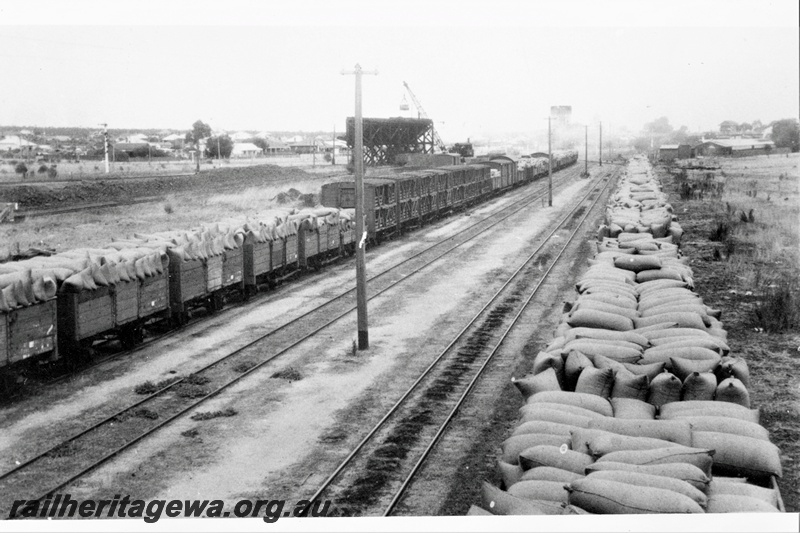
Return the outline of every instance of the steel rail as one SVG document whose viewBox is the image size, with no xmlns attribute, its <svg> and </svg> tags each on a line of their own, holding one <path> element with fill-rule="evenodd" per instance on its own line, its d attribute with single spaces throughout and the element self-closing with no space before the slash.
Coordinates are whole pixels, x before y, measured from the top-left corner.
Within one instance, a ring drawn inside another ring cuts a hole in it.
<svg viewBox="0 0 800 533">
<path fill-rule="evenodd" d="M 522 314 L 526 309 L 551 271 L 582 228 L 583 224 L 599 201 L 602 196 L 602 192 L 606 190 L 613 180 L 609 179 L 605 186 L 586 212 L 558 253 L 552 260 L 550 265 L 528 296 L 518 312 L 509 325 L 493 349 L 480 367 L 443 423 L 418 460 L 385 510 L 383 516 L 389 516 L 397 505 L 414 478 L 450 423 L 455 417 L 460 408 L 489 364 L 494 358 L 500 347 L 516 324 Z"/>
<path fill-rule="evenodd" d="M 192 403 L 175 414 L 112 451 L 57 486 L 50 489 L 37 499 L 42 499 L 100 466 L 123 451 L 239 381 L 313 336 L 323 329 L 343 318 L 355 310 L 353 306 L 315 329 L 248 370 Z M 449 241 L 500 213 L 505 215 L 463 242 L 451 247 L 421 266 L 372 295 L 369 299 L 373 299 L 426 268 L 443 257 L 531 204 L 527 200 L 545 193 L 539 192 L 511 204 L 447 238 L 434 244 L 373 276 L 371 281 L 392 271 L 440 245 Z M 116 412 L 100 421 L 29 459 L 0 475 L 0 481 L 40 460 L 56 449 L 87 434 L 112 421 L 120 415 L 160 396 L 186 379 L 180 378 L 139 401 Z M 194 371 L 191 375 L 196 375 L 217 365 L 261 342 L 268 337 L 288 327 L 318 311 L 322 308 L 352 293 L 356 289 L 351 289 L 342 293 L 312 310 L 262 335 L 222 357 Z M 525 205 L 507 214 L 508 209 L 519 204 Z"/>
<path fill-rule="evenodd" d="M 467 324 L 430 364 L 373 428 L 369 432 L 329 476 L 309 499 L 310 503 L 316 501 L 372 438 L 400 408 L 412 394 L 420 384 L 444 358 L 451 349 L 466 333 L 499 296 L 504 290 L 532 260 L 550 240 L 555 233 L 572 217 L 574 213 L 594 191 L 595 186 L 603 179 L 599 177 L 587 193 L 576 205 L 555 227 L 538 247 L 525 260 L 522 264 L 496 292 L 490 299 L 475 315 Z"/>
</svg>

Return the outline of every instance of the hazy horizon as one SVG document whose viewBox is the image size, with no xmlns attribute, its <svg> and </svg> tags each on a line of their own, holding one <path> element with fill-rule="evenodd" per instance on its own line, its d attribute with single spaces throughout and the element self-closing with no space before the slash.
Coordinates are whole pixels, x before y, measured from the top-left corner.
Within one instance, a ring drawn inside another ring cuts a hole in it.
<svg viewBox="0 0 800 533">
<path fill-rule="evenodd" d="M 0 124 L 42 127 L 94 127 L 104 122 L 114 129 L 187 129 L 199 118 L 216 129 L 272 131 L 340 131 L 353 111 L 353 77 L 340 74 L 359 62 L 365 70 L 378 69 L 378 76 L 364 76 L 363 116 L 368 117 L 416 116 L 410 97 L 404 96 L 411 111 L 400 112 L 406 80 L 443 137 L 453 139 L 542 131 L 551 105 L 572 105 L 573 122 L 639 131 L 643 124 L 665 115 L 675 129 L 685 124 L 691 131 L 715 130 L 723 120 L 768 122 L 798 116 L 800 62 L 796 2 L 699 2 L 647 3 L 658 26 L 648 26 L 636 2 L 510 2 L 487 4 L 446 2 L 433 8 L 417 2 L 386 10 L 387 18 L 364 12 L 369 3 L 344 2 L 336 7 L 314 2 L 272 11 L 265 5 L 248 2 L 184 4 L 185 12 L 147 1 L 129 15 L 129 7 L 83 18 L 76 6 L 101 6 L 93 1 L 50 5 L 63 16 L 18 17 L 5 3 L 0 9 L 0 70 L 7 78 L 0 96 Z M 686 19 L 660 14 L 685 9 Z M 344 25 L 350 14 L 361 26 Z"/>
</svg>

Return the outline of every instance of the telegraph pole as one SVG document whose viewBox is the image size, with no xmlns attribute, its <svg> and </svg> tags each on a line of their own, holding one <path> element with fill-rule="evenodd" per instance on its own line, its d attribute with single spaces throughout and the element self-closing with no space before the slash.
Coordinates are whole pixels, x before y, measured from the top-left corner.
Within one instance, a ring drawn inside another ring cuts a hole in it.
<svg viewBox="0 0 800 533">
<path fill-rule="evenodd" d="M 196 173 L 200 173 L 200 139 L 196 139 L 195 145 L 196 147 Z"/>
<path fill-rule="evenodd" d="M 342 71 L 342 75 L 355 75 L 355 79 L 354 156 L 356 195 L 355 215 L 356 221 L 356 237 L 358 241 L 356 249 L 356 262 L 358 350 L 365 350 L 369 348 L 366 285 L 365 249 L 367 234 L 364 228 L 363 155 L 363 143 L 361 83 L 361 75 L 366 74 L 377 75 L 377 71 L 363 71 L 360 65 L 356 64 L 353 71 Z"/>
<path fill-rule="evenodd" d="M 104 152 L 105 168 L 105 172 L 107 175 L 110 171 L 109 165 L 108 142 L 108 138 L 107 123 L 100 124 L 104 127 L 103 136 L 104 134 Z"/>
<path fill-rule="evenodd" d="M 548 117 L 548 205 L 551 206 L 553 205 L 552 200 L 552 148 L 551 117 Z"/>
<path fill-rule="evenodd" d="M 599 125 L 599 162 L 601 168 L 602 166 L 602 122 L 600 122 Z"/>
<path fill-rule="evenodd" d="M 584 175 L 587 176 L 589 175 L 588 170 L 588 125 L 586 125 L 585 128 L 585 168 Z"/>
<path fill-rule="evenodd" d="M 335 125 L 334 123 L 333 129 L 332 150 L 332 165 L 334 165 L 335 167 L 336 162 L 335 158 L 336 152 L 336 147 L 335 143 L 336 139 L 336 134 Z"/>
</svg>

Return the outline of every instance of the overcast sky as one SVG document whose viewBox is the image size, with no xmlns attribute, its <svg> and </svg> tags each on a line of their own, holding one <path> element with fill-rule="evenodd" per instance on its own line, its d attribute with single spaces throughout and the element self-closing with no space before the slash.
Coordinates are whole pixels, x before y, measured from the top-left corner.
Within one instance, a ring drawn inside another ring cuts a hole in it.
<svg viewBox="0 0 800 533">
<path fill-rule="evenodd" d="M 606 1 L 360 2 L 341 0 L 321 2 L 97 2 L 75 1 L 37 4 L 0 0 L 0 125 L 89 126 L 106 121 L 112 128 L 187 128 L 198 118 L 222 130 L 342 130 L 345 117 L 353 114 L 353 77 L 340 74 L 358 62 L 366 69 L 378 69 L 378 76 L 364 76 L 364 117 L 399 116 L 406 80 L 446 140 L 543 129 L 551 105 L 572 105 L 574 121 L 640 129 L 643 124 L 665 114 L 673 126 L 687 125 L 690 130 L 715 129 L 722 120 L 765 121 L 798 116 L 800 65 L 796 1 Z"/>
</svg>

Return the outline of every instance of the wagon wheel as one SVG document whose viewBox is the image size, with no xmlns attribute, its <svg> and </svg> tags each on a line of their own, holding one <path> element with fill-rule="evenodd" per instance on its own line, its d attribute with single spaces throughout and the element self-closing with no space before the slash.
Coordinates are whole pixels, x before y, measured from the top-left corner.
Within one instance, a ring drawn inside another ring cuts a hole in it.
<svg viewBox="0 0 800 533">
<path fill-rule="evenodd" d="M 258 293 L 258 285 L 245 285 L 245 287 L 243 293 L 243 299 L 246 301 L 253 297 L 254 295 Z"/>
<path fill-rule="evenodd" d="M 189 318 L 189 315 L 187 311 L 182 311 L 178 312 L 174 312 L 171 317 L 171 322 L 172 320 L 173 327 L 178 328 L 185 326 L 188 322 Z"/>
<path fill-rule="evenodd" d="M 141 343 L 144 339 L 143 329 L 141 325 L 135 324 L 136 325 L 127 326 L 120 332 L 119 339 L 124 350 L 132 350 L 136 345 Z"/>
<path fill-rule="evenodd" d="M 208 307 L 208 312 L 212 313 L 216 312 L 222 309 L 224 305 L 224 295 L 221 290 L 213 293 L 209 298 Z"/>
<path fill-rule="evenodd" d="M 0 369 L 0 401 L 1 401 L 15 395 L 19 388 L 19 384 L 14 373 L 9 371 L 6 369 Z"/>
</svg>

